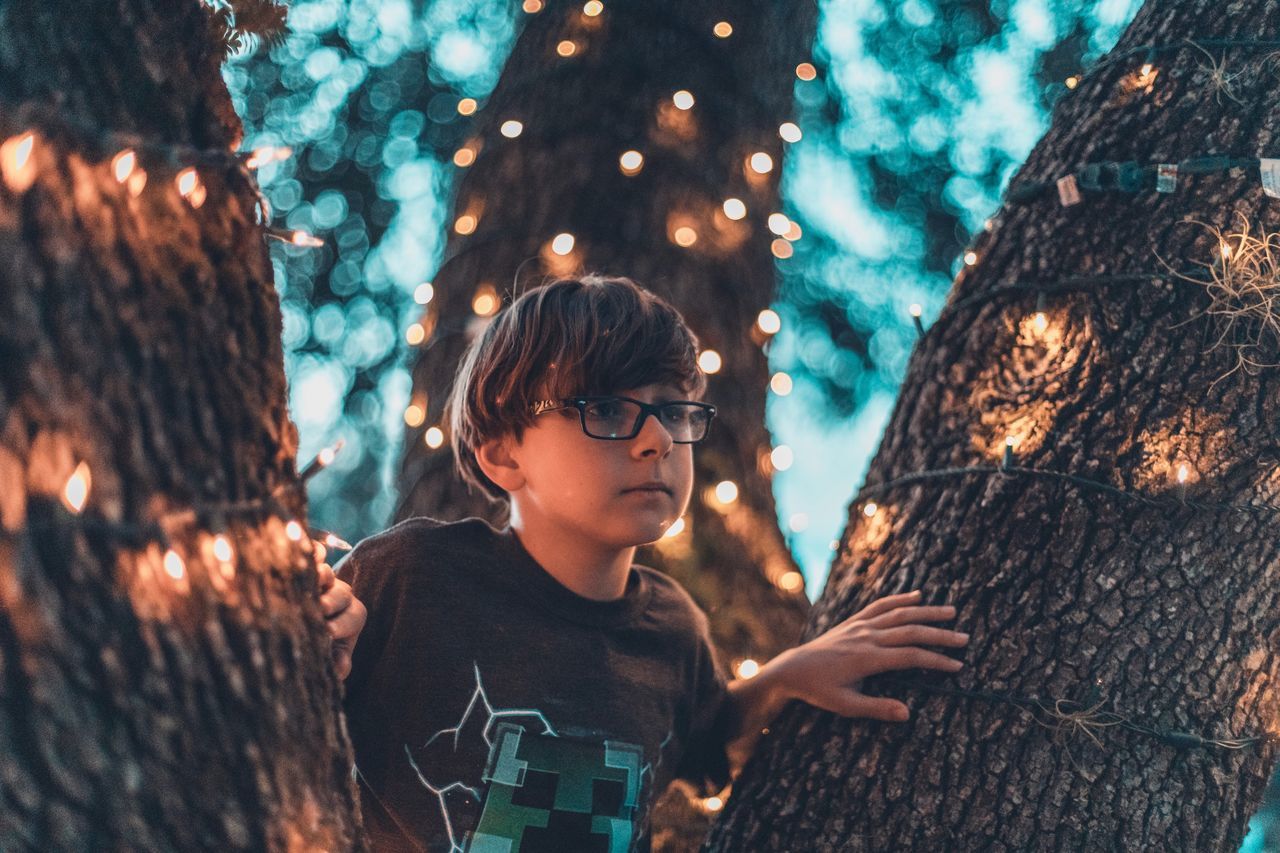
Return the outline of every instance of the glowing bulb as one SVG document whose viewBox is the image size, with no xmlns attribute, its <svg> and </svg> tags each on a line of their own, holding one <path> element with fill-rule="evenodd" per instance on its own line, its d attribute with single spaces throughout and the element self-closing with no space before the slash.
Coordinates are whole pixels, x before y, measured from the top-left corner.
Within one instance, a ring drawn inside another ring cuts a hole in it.
<svg viewBox="0 0 1280 853">
<path fill-rule="evenodd" d="M 583 12 L 587 17 L 594 17 L 600 15 L 604 8 L 603 3 L 598 0 L 590 0 L 584 5 Z"/>
<path fill-rule="evenodd" d="M 475 160 L 475 151 L 469 147 L 462 147 L 457 150 L 454 155 L 453 160 L 456 166 L 465 168 L 473 164 Z"/>
<path fill-rule="evenodd" d="M 1007 435 L 1005 439 L 1005 445 L 1010 448 L 1017 448 L 1018 440 L 1015 436 L 1011 435 Z"/>
<path fill-rule="evenodd" d="M 727 38 L 733 34 L 733 26 L 727 21 L 721 21 L 716 23 L 713 29 L 715 35 L 720 38 Z"/>
<path fill-rule="evenodd" d="M 793 465 L 794 459 L 794 454 L 791 448 L 786 445 L 779 445 L 770 452 L 770 461 L 775 470 L 782 471 L 788 470 Z"/>
<path fill-rule="evenodd" d="M 462 115 L 471 115 L 475 113 L 478 107 L 478 103 L 475 99 L 467 97 L 462 99 L 458 102 L 457 109 L 458 113 Z"/>
<path fill-rule="evenodd" d="M 535 14 L 543 9 L 543 4 L 542 0 L 524 0 L 522 7 L 525 12 L 529 14 Z"/>
<path fill-rule="evenodd" d="M 1184 463 L 1178 464 L 1176 475 L 1177 481 L 1180 485 L 1186 483 L 1189 477 L 1189 471 L 1188 466 Z"/>
<path fill-rule="evenodd" d="M 707 811 L 715 812 L 721 810 L 723 807 L 723 800 L 717 796 L 713 796 L 702 800 L 703 804 Z"/>
<path fill-rule="evenodd" d="M 421 425 L 425 420 L 425 411 L 423 407 L 415 403 L 409 405 L 404 412 L 404 419 L 407 426 L 415 428 Z"/>
<path fill-rule="evenodd" d="M 1150 76 L 1153 70 L 1153 63 L 1144 63 L 1141 67 L 1140 72 L 1140 76 L 1144 78 Z"/>
<path fill-rule="evenodd" d="M 291 240 L 292 244 L 302 247 L 316 248 L 324 245 L 324 240 L 301 230 L 295 230 L 292 235 Z"/>
<path fill-rule="evenodd" d="M 181 580 L 185 575 L 185 564 L 182 558 L 173 548 L 166 550 L 163 560 L 163 565 L 164 569 L 169 576 L 175 580 Z"/>
<path fill-rule="evenodd" d="M 780 330 L 781 322 L 779 315 L 771 309 L 764 309 L 758 314 L 757 321 L 758 328 L 763 332 L 770 335 L 775 334 Z"/>
<path fill-rule="evenodd" d="M 175 180 L 178 191 L 195 208 L 199 208 L 205 199 L 206 193 L 195 167 L 187 167 L 178 173 Z"/>
<path fill-rule="evenodd" d="M 773 170 L 773 161 L 770 155 L 764 152 L 757 152 L 750 155 L 748 162 L 750 168 L 755 172 L 759 174 L 766 174 Z"/>
<path fill-rule="evenodd" d="M 773 392 L 780 396 L 787 396 L 793 391 L 793 382 L 790 376 L 783 372 L 778 372 L 773 375 L 770 382 L 770 387 Z"/>
<path fill-rule="evenodd" d="M 1220 245 L 1220 251 L 1223 261 L 1229 261 L 1232 256 L 1232 250 L 1230 245 L 1223 241 Z"/>
<path fill-rule="evenodd" d="M 788 230 L 782 235 L 786 240 L 794 242 L 800 239 L 802 235 L 802 230 L 798 223 L 791 221 L 789 224 Z"/>
<path fill-rule="evenodd" d="M 443 443 L 444 438 L 443 431 L 439 428 L 434 426 L 425 431 L 424 437 L 424 443 L 430 448 L 435 449 L 440 447 Z"/>
<path fill-rule="evenodd" d="M 322 449 L 317 456 L 316 462 L 319 466 L 324 467 L 330 466 L 345 444 L 345 440 L 340 440 L 333 445 Z"/>
<path fill-rule="evenodd" d="M 805 62 L 796 66 L 796 76 L 803 81 L 810 81 L 816 78 L 817 74 L 816 69 L 811 63 Z"/>
<path fill-rule="evenodd" d="M 790 243 L 786 239 L 778 238 L 771 241 L 771 253 L 776 257 L 780 259 L 784 259 L 792 257 L 794 250 Z"/>
<path fill-rule="evenodd" d="M 700 368 L 704 373 L 711 374 L 717 373 L 722 367 L 722 358 L 716 350 L 704 350 L 699 356 L 698 363 Z"/>
<path fill-rule="evenodd" d="M 775 234 L 781 236 L 787 233 L 790 228 L 791 222 L 787 216 L 781 213 L 772 213 L 768 218 L 768 228 Z"/>
<path fill-rule="evenodd" d="M 135 152 L 131 149 L 126 149 L 116 154 L 112 161 L 112 172 L 118 182 L 123 184 L 127 181 L 136 168 L 137 158 Z"/>
<path fill-rule="evenodd" d="M 478 223 L 476 216 L 469 214 L 465 214 L 457 218 L 454 224 L 454 229 L 456 233 L 466 236 L 472 234 L 476 229 Z"/>
<path fill-rule="evenodd" d="M 231 562 L 235 553 L 229 540 L 225 535 L 219 534 L 214 538 L 213 549 L 214 556 L 221 562 Z"/>
<path fill-rule="evenodd" d="M 9 138 L 0 145 L 0 174 L 11 188 L 17 192 L 25 192 L 35 180 L 36 172 L 33 156 L 36 138 L 34 131 L 28 131 L 22 134 Z"/>
<path fill-rule="evenodd" d="M 976 264 L 978 257 L 975 251 L 969 251 L 965 253 L 963 260 L 966 266 L 972 266 Z"/>
<path fill-rule="evenodd" d="M 414 299 L 416 303 L 425 305 L 431 301 L 434 295 L 434 290 L 433 285 L 429 282 L 420 283 L 415 289 L 414 294 Z"/>
<path fill-rule="evenodd" d="M 799 142 L 802 138 L 802 132 L 798 125 L 792 122 L 785 122 L 779 126 L 779 135 L 785 141 L 791 143 Z"/>
<path fill-rule="evenodd" d="M 1075 89 L 1078 85 L 1080 81 L 1078 76 L 1073 75 L 1066 78 L 1065 83 L 1068 89 Z"/>
<path fill-rule="evenodd" d="M 745 203 L 741 200 L 737 198 L 728 198 L 723 203 L 722 207 L 725 214 L 729 219 L 737 221 L 745 218 L 747 211 Z"/>
<path fill-rule="evenodd" d="M 759 673 L 759 665 L 754 659 L 745 659 L 739 663 L 736 668 L 737 674 L 739 678 L 748 679 Z"/>
<path fill-rule="evenodd" d="M 557 54 L 563 57 L 570 57 L 576 52 L 577 46 L 575 42 L 571 40 L 561 40 L 557 46 Z"/>
<path fill-rule="evenodd" d="M 474 297 L 472 305 L 474 313 L 480 316 L 488 316 L 496 312 L 498 305 L 498 300 L 496 296 L 488 291 L 479 293 Z"/>
<path fill-rule="evenodd" d="M 352 547 L 349 543 L 332 533 L 328 533 L 325 537 L 324 542 L 327 547 L 350 551 Z"/>
<path fill-rule="evenodd" d="M 87 462 L 82 461 L 76 467 L 64 487 L 62 497 L 63 504 L 72 512 L 78 514 L 84 508 L 91 486 L 91 473 Z"/>
<path fill-rule="evenodd" d="M 789 527 L 792 532 L 802 532 L 808 528 L 809 523 L 809 519 L 806 513 L 794 513 L 789 520 Z"/>
<path fill-rule="evenodd" d="M 286 525 L 285 530 L 286 536 L 291 540 L 297 542 L 303 538 L 303 530 L 301 525 L 295 520 L 290 520 Z"/>
<path fill-rule="evenodd" d="M 793 592 L 801 588 L 804 583 L 803 575 L 799 572 L 795 571 L 788 571 L 779 577 L 777 584 L 783 591 Z"/>
<path fill-rule="evenodd" d="M 567 255 L 573 250 L 575 242 L 574 236 L 569 233 L 560 233 L 552 240 L 551 247 L 554 253 L 562 256 Z"/>
<path fill-rule="evenodd" d="M 680 90 L 674 93 L 672 100 L 677 108 L 683 110 L 688 110 L 692 108 L 695 102 L 694 96 L 688 90 Z"/>
<path fill-rule="evenodd" d="M 684 531 L 686 527 L 684 517 L 676 519 L 676 521 L 663 533 L 663 538 L 672 538 L 678 535 Z"/>
<path fill-rule="evenodd" d="M 687 248 L 695 244 L 698 238 L 698 234 L 696 230 L 689 226 L 679 226 L 674 233 L 674 242 L 679 246 Z"/>
<path fill-rule="evenodd" d="M 135 197 L 139 196 L 146 185 L 147 181 L 147 172 L 140 168 L 136 168 L 129 177 L 127 183 L 127 187 L 131 195 Z"/>
<path fill-rule="evenodd" d="M 624 174 L 629 176 L 637 174 L 643 168 L 644 162 L 644 157 L 639 151 L 633 150 L 628 150 L 619 157 L 619 161 L 620 169 Z"/>
<path fill-rule="evenodd" d="M 410 346 L 418 346 L 424 342 L 426 335 L 425 327 L 420 323 L 416 322 L 407 327 L 405 335 L 406 341 Z"/>
<path fill-rule="evenodd" d="M 915 318 L 920 318 L 922 315 L 922 306 L 918 303 L 912 303 L 909 307 L 909 314 Z"/>
<path fill-rule="evenodd" d="M 723 480 L 715 486 L 714 493 L 717 500 L 722 504 L 730 504 L 737 500 L 739 493 L 736 483 L 730 480 Z"/>
<path fill-rule="evenodd" d="M 520 121 L 512 119 L 503 122 L 500 128 L 502 135 L 509 138 L 516 138 L 523 132 L 523 125 Z"/>
<path fill-rule="evenodd" d="M 878 505 L 874 502 L 868 501 L 863 508 L 863 513 L 865 517 L 870 518 L 874 517 L 878 511 Z"/>
<path fill-rule="evenodd" d="M 1035 312 L 1033 319 L 1033 325 L 1037 332 L 1042 333 L 1047 329 L 1048 322 L 1045 312 Z"/>
</svg>

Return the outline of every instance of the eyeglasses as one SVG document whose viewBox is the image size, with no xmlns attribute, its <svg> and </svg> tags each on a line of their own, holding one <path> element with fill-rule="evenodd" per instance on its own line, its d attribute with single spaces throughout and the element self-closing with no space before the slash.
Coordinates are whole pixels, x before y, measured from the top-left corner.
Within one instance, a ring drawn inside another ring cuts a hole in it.
<svg viewBox="0 0 1280 853">
<path fill-rule="evenodd" d="M 638 435 L 646 418 L 653 414 L 672 437 L 673 443 L 690 444 L 701 441 L 707 437 L 716 408 L 710 404 L 692 401 L 673 401 L 651 404 L 623 396 L 580 396 L 558 400 L 540 400 L 533 404 L 532 411 L 535 416 L 548 412 L 574 408 L 578 410 L 584 433 L 590 437 L 605 440 L 628 440 Z"/>
</svg>

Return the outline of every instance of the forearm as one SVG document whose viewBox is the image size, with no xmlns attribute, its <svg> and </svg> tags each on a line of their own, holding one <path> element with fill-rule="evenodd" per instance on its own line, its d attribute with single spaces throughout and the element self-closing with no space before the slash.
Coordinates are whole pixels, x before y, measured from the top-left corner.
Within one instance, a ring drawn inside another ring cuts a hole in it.
<svg viewBox="0 0 1280 853">
<path fill-rule="evenodd" d="M 730 681 L 728 688 L 731 706 L 726 747 L 732 778 L 736 777 L 752 754 L 762 733 L 776 717 L 791 697 L 784 686 L 780 675 L 785 662 L 785 652 L 762 666 L 754 677 Z"/>
</svg>

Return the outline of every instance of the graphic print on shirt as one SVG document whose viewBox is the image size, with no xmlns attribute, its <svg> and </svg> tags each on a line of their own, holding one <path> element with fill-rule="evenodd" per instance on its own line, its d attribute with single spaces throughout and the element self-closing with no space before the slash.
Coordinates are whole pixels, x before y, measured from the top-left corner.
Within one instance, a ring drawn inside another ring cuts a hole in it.
<svg viewBox="0 0 1280 853">
<path fill-rule="evenodd" d="M 495 709 L 486 694 L 478 665 L 473 662 L 476 685 L 458 724 L 436 732 L 419 748 L 404 747 L 407 759 L 419 781 L 436 799 L 448 838 L 447 853 L 527 853 L 578 851 L 626 853 L 648 828 L 636 832 L 635 820 L 646 812 L 657 765 L 644 764 L 644 746 L 599 736 L 584 736 L 557 730 L 540 710 L 520 708 Z M 487 756 L 482 767 L 475 764 L 477 749 Z M 673 735 L 669 731 L 661 746 L 665 748 Z M 486 713 L 472 715 L 480 707 Z"/>
</svg>

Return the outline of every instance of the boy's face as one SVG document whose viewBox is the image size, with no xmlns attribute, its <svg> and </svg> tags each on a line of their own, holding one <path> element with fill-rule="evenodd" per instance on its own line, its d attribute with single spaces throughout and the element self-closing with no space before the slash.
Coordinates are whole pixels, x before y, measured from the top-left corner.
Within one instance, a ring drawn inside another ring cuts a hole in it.
<svg viewBox="0 0 1280 853">
<path fill-rule="evenodd" d="M 584 434 L 577 409 L 570 408 L 538 415 L 519 441 L 510 445 L 510 452 L 522 473 L 523 484 L 509 491 L 514 510 L 526 522 L 546 523 L 564 529 L 565 533 L 599 541 L 603 546 L 624 547 L 657 541 L 684 512 L 690 499 L 693 477 L 692 444 L 675 444 L 666 429 L 654 416 L 647 417 L 638 435 L 628 440 L 600 440 Z M 641 387 L 620 390 L 614 393 L 650 403 L 687 399 L 675 385 L 653 384 Z M 657 482 L 665 488 L 641 488 Z"/>
</svg>

